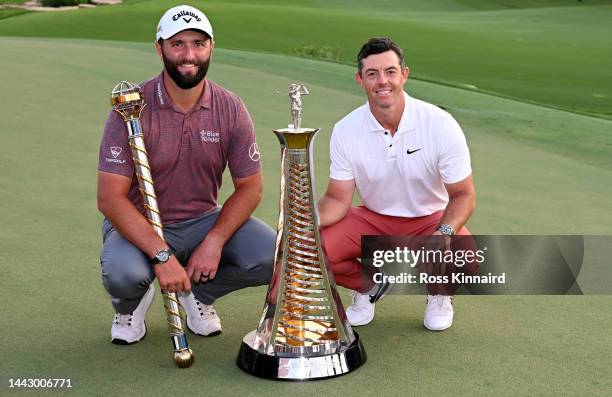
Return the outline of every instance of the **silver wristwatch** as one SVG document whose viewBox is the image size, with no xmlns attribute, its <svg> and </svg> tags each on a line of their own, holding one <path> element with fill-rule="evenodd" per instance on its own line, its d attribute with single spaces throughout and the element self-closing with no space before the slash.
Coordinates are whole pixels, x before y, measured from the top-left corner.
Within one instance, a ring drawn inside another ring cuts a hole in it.
<svg viewBox="0 0 612 397">
<path fill-rule="evenodd" d="M 442 224 L 440 225 L 439 225 L 437 230 L 444 235 L 452 236 L 456 233 L 455 232 L 452 226 L 448 224 Z"/>
<path fill-rule="evenodd" d="M 170 257 L 174 252 L 171 247 L 168 249 L 163 249 L 157 252 L 153 258 L 151 260 L 151 264 L 155 264 L 153 265 L 165 263 L 170 259 Z"/>
</svg>

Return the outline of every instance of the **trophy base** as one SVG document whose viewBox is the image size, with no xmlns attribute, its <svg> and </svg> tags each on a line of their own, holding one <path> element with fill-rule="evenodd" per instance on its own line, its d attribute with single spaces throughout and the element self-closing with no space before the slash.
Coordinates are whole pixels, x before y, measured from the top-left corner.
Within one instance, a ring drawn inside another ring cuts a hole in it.
<svg viewBox="0 0 612 397">
<path fill-rule="evenodd" d="M 347 348 L 339 352 L 320 356 L 309 357 L 305 356 L 295 357 L 281 357 L 264 354 L 252 348 L 256 333 L 255 329 L 244 337 L 236 361 L 237 365 L 243 370 L 255 376 L 268 379 L 276 380 L 297 381 L 316 380 L 340 376 L 351 372 L 358 368 L 367 360 L 367 356 L 359 337 L 356 332 L 354 342 Z"/>
</svg>

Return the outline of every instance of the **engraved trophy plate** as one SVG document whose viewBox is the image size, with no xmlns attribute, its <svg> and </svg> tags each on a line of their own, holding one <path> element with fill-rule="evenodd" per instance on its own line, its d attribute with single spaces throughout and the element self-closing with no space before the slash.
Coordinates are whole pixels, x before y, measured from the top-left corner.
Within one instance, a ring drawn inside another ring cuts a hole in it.
<svg viewBox="0 0 612 397">
<path fill-rule="evenodd" d="M 325 257 L 321 244 L 317 209 L 314 197 L 314 176 L 312 162 L 312 146 L 319 129 L 301 128 L 302 105 L 301 96 L 309 93 L 303 84 L 291 84 L 289 92 L 293 122 L 288 128 L 274 131 L 281 145 L 281 189 L 279 222 L 275 254 L 274 272 L 268 290 L 262 316 L 258 328 L 245 336 L 237 358 L 237 365 L 247 372 L 260 377 L 279 380 L 307 380 L 333 377 L 349 373 L 363 364 L 367 357 L 358 335 L 352 330 L 337 292 L 332 272 L 327 269 Z"/>
</svg>

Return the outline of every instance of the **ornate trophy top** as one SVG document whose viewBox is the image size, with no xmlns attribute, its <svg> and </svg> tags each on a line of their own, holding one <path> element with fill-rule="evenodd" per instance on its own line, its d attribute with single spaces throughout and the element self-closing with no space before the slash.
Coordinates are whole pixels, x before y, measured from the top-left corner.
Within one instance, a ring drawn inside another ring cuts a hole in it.
<svg viewBox="0 0 612 397">
<path fill-rule="evenodd" d="M 280 141 L 282 146 L 291 149 L 297 149 L 306 150 L 310 142 L 319 130 L 318 128 L 302 128 L 301 123 L 303 106 L 301 98 L 302 95 L 308 95 L 309 91 L 304 84 L 298 83 L 292 83 L 289 87 L 289 95 L 291 106 L 291 111 L 293 120 L 293 124 L 289 124 L 287 128 L 279 129 L 274 131 Z"/>
<path fill-rule="evenodd" d="M 300 84 L 292 83 L 289 88 L 289 96 L 291 100 L 291 110 L 293 121 L 293 128 L 297 130 L 301 128 L 301 123 L 302 113 L 303 107 L 301 99 L 301 95 L 308 95 L 309 93 L 308 89 L 304 84 Z"/>
<path fill-rule="evenodd" d="M 141 112 L 145 105 L 142 89 L 136 84 L 126 81 L 122 81 L 113 88 L 111 95 L 111 104 L 115 110 L 122 116 L 125 121 L 139 117 Z"/>
</svg>

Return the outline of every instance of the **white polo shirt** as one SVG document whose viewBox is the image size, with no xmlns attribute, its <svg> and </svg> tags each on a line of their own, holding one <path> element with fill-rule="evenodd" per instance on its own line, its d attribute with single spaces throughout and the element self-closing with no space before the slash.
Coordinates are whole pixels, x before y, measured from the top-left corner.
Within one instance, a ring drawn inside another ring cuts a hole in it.
<svg viewBox="0 0 612 397">
<path fill-rule="evenodd" d="M 351 112 L 334 126 L 330 144 L 330 178 L 338 180 L 354 180 L 363 204 L 372 211 L 386 215 L 406 217 L 417 217 L 429 215 L 445 208 L 448 202 L 448 195 L 444 185 L 458 182 L 471 175 L 470 155 L 463 131 L 451 115 L 434 105 L 412 98 L 405 93 L 405 106 L 397 132 L 392 136 L 373 116 L 368 103 Z"/>
</svg>

